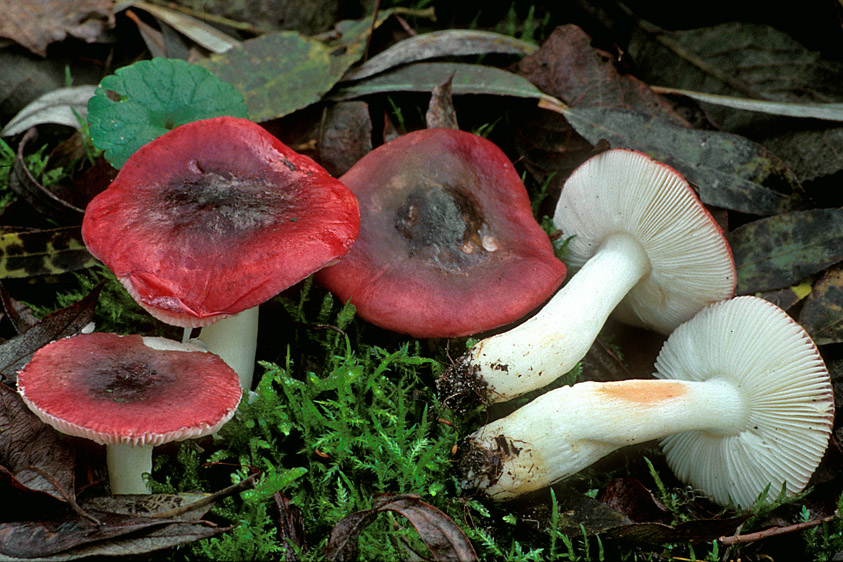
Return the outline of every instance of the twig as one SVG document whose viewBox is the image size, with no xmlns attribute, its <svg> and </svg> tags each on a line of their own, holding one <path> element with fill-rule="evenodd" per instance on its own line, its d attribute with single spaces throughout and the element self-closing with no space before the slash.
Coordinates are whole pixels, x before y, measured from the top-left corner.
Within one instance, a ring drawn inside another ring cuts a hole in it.
<svg viewBox="0 0 843 562">
<path fill-rule="evenodd" d="M 342 336 L 346 336 L 346 332 L 337 326 L 326 324 L 318 323 L 296 322 L 294 323 L 298 325 L 309 329 L 320 330 L 331 330 L 336 332 L 342 335 Z"/>
<path fill-rule="evenodd" d="M 254 481 L 257 475 L 252 475 L 237 483 L 202 498 L 197 501 L 188 503 L 171 509 L 149 515 L 146 517 L 155 518 L 170 518 L 178 516 L 203 506 L 208 505 L 223 497 L 231 495 L 245 489 L 254 487 Z"/>
<path fill-rule="evenodd" d="M 368 59 L 372 39 L 377 23 L 380 5 L 380 0 L 375 0 L 375 3 L 373 11 L 372 20 L 367 38 L 366 44 L 362 60 L 365 61 Z"/>
<path fill-rule="evenodd" d="M 726 546 L 749 543 L 775 536 L 796 532 L 811 528 L 830 521 L 839 515 L 836 513 L 822 518 L 780 527 L 775 527 L 752 533 L 741 535 L 724 536 L 717 539 L 721 544 Z"/>
</svg>

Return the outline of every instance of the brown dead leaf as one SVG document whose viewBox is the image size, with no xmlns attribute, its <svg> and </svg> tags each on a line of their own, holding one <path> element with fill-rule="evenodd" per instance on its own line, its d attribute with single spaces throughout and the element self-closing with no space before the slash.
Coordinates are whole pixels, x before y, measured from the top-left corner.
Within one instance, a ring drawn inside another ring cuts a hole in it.
<svg viewBox="0 0 843 562">
<path fill-rule="evenodd" d="M 101 288 L 101 285 L 94 288 L 86 297 L 75 303 L 50 314 L 21 334 L 0 344 L 0 377 L 7 381 L 14 382 L 18 371 L 27 363 L 34 352 L 48 343 L 57 339 L 77 334 L 93 320 L 94 311 Z"/>
<path fill-rule="evenodd" d="M 56 513 L 67 509 L 67 504 L 44 492 L 40 492 L 26 487 L 16 478 L 14 474 L 0 465 L 0 522 L 37 518 L 45 513 Z"/>
<path fill-rule="evenodd" d="M 338 103 L 327 108 L 324 113 L 320 129 L 320 136 L 318 146 L 318 161 L 336 178 L 343 174 L 355 163 L 372 149 L 372 124 L 367 103 L 362 101 L 349 101 Z"/>
<path fill-rule="evenodd" d="M 757 292 L 756 295 L 772 303 L 786 311 L 788 311 L 795 305 L 807 297 L 811 288 L 810 283 L 804 282 L 796 285 L 776 290 Z"/>
<path fill-rule="evenodd" d="M 843 265 L 838 265 L 827 270 L 815 284 L 800 313 L 799 322 L 809 333 L 817 345 L 822 345 L 843 342 Z"/>
<path fill-rule="evenodd" d="M 24 332 L 37 323 L 39 319 L 29 307 L 24 303 L 13 298 L 6 289 L 4 285 L 0 282 L 0 302 L 5 313 L 11 322 L 16 332 L 19 334 Z"/>
<path fill-rule="evenodd" d="M 68 513 L 53 519 L 37 521 L 19 521 L 0 524 L 0 553 L 9 556 L 41 559 L 45 557 L 109 541 L 114 544 L 115 539 L 125 537 L 128 542 L 143 537 L 144 532 L 176 525 L 183 533 L 193 529 L 196 525 L 157 519 L 106 512 L 91 511 L 87 512 L 102 524 L 98 525 L 76 513 Z M 220 530 L 212 529 L 212 534 L 216 534 Z M 188 540 L 196 540 L 191 533 Z M 132 552 L 124 548 L 124 553 Z M 136 553 L 149 552 L 142 550 Z"/>
<path fill-rule="evenodd" d="M 30 0 L 25 2 L 17 1 L 4 3 L 3 16 L 0 20 L 0 36 L 9 38 L 36 54 L 46 58 L 46 47 L 51 43 L 63 40 L 69 35 L 88 42 L 95 42 L 105 29 L 114 27 L 113 2 L 110 0 L 76 0 L 72 2 L 65 0 Z"/>
<path fill-rule="evenodd" d="M 438 86 L 433 90 L 426 114 L 426 118 L 427 128 L 448 128 L 458 130 L 459 128 L 455 109 L 453 104 L 451 83 L 452 85 L 453 74 L 448 79 Z"/>
<path fill-rule="evenodd" d="M 213 503 L 203 502 L 210 494 L 198 493 L 182 493 L 180 494 L 141 494 L 86 496 L 80 503 L 80 508 L 88 512 L 104 512 L 141 517 L 150 517 L 159 518 L 161 513 L 173 513 L 177 511 L 185 511 L 180 514 L 162 518 L 168 521 L 177 521 L 188 522 L 200 520 L 213 507 Z"/>
<path fill-rule="evenodd" d="M 516 72 L 527 79 L 544 92 L 560 99 L 572 107 L 582 106 L 591 107 L 609 107 L 635 110 L 682 125 L 689 125 L 665 99 L 652 91 L 647 84 L 633 76 L 620 74 L 614 65 L 611 55 L 591 46 L 592 39 L 580 28 L 573 24 L 557 27 L 537 52 L 522 59 L 516 66 Z"/>
<path fill-rule="evenodd" d="M 539 50 L 521 60 L 515 67 L 517 73 L 526 78 L 541 90 L 562 100 L 572 106 L 632 109 L 659 117 L 681 126 L 689 125 L 663 98 L 652 91 L 647 84 L 630 75 L 623 75 L 618 72 L 609 54 L 591 46 L 591 38 L 581 29 L 573 24 L 557 27 Z M 529 108 L 516 121 L 515 134 L 516 148 L 523 157 L 524 164 L 539 183 L 549 182 L 550 199 L 554 201 L 561 185 L 573 169 L 591 155 L 592 145 L 576 132 L 564 117 L 539 109 Z"/>
<path fill-rule="evenodd" d="M 37 512 L 28 511 L 29 516 L 0 525 L 0 560 L 5 560 L 4 555 L 18 558 L 37 559 L 46 562 L 65 562 L 76 558 L 140 555 L 214 536 L 229 530 L 202 519 L 219 499 L 236 494 L 246 488 L 254 487 L 254 478 L 250 477 L 211 494 L 152 494 L 87 497 L 74 511 L 54 507 Z"/>
<path fill-rule="evenodd" d="M 602 501 L 617 511 L 624 514 L 633 522 L 668 522 L 673 518 L 669 511 L 653 494 L 640 480 L 630 477 L 615 478 L 610 481 L 603 492 Z"/>
<path fill-rule="evenodd" d="M 78 559 L 94 560 L 103 560 L 114 559 L 119 556 L 125 559 L 150 560 L 158 559 L 149 556 L 150 553 L 183 545 L 219 535 L 231 529 L 231 527 L 219 527 L 201 522 L 180 523 L 176 522 L 170 522 L 164 525 L 150 527 L 139 532 L 122 535 L 116 539 L 100 541 L 87 544 L 62 552 L 52 557 L 38 558 L 43 562 L 65 562 Z"/>
<path fill-rule="evenodd" d="M 531 107 L 520 110 L 515 118 L 514 137 L 515 145 L 526 168 L 539 184 L 547 184 L 547 194 L 537 216 L 552 216 L 562 184 L 575 168 L 594 154 L 594 147 L 574 130 L 565 118 L 561 115 L 541 109 Z"/>
<path fill-rule="evenodd" d="M 136 25 L 141 36 L 150 52 L 153 57 L 167 57 L 168 53 L 164 37 L 162 32 L 145 22 L 131 10 L 126 10 L 124 15 Z"/>
<path fill-rule="evenodd" d="M 288 498 L 280 492 L 276 492 L 273 497 L 277 513 L 278 531 L 278 540 L 283 544 L 284 558 L 286 562 L 298 562 L 299 559 L 293 546 L 303 553 L 307 552 L 308 547 L 304 530 L 304 523 L 301 510 L 296 506 L 291 504 Z"/>
<path fill-rule="evenodd" d="M 372 509 L 352 513 L 341 520 L 333 529 L 325 553 L 329 561 L 352 561 L 357 559 L 357 543 L 361 533 L 382 511 L 393 511 L 407 518 L 419 534 L 421 539 L 431 552 L 435 561 L 476 562 L 477 556 L 471 543 L 459 527 L 446 515 L 431 505 L 424 502 L 417 496 L 408 494 L 400 495 L 383 494 L 375 497 Z"/>
<path fill-rule="evenodd" d="M 50 427 L 41 422 L 26 406 L 15 391 L 0 383 L 0 466 L 8 472 L 6 482 L 21 491 L 21 487 L 27 490 L 45 493 L 57 499 L 65 500 L 75 495 L 74 486 L 75 456 L 67 441 L 63 439 Z M 7 519 L 10 515 L 4 512 L 0 519 Z"/>
</svg>

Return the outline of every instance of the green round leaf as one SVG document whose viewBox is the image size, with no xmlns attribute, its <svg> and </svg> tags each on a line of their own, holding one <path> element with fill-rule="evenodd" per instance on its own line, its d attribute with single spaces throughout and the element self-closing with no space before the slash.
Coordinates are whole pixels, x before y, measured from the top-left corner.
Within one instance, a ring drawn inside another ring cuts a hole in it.
<svg viewBox="0 0 843 562">
<path fill-rule="evenodd" d="M 120 168 L 138 148 L 176 127 L 186 123 L 221 116 L 248 117 L 248 111 L 242 96 L 233 86 L 220 80 L 205 69 L 178 59 L 157 58 L 147 61 L 141 61 L 117 70 L 114 74 L 105 77 L 88 103 L 88 118 L 92 140 L 97 147 L 105 151 L 105 158 L 116 168 Z"/>
</svg>

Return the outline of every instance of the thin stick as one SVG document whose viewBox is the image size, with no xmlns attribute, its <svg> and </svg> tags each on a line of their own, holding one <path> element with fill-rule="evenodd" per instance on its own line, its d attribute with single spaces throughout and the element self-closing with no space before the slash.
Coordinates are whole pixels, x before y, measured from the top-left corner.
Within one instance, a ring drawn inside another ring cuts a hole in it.
<svg viewBox="0 0 843 562">
<path fill-rule="evenodd" d="M 202 498 L 195 502 L 188 503 L 174 508 L 146 516 L 153 518 L 171 518 L 191 511 L 197 508 L 214 503 L 219 499 L 233 494 L 245 489 L 254 487 L 254 481 L 257 475 L 252 475 L 239 482 Z"/>
<path fill-rule="evenodd" d="M 374 10 L 373 11 L 372 22 L 370 27 L 362 60 L 365 61 L 368 59 L 372 38 L 374 32 L 376 27 L 379 11 L 380 4 L 380 0 L 375 0 Z"/>
<path fill-rule="evenodd" d="M 724 536 L 717 539 L 721 544 L 728 546 L 732 545 L 749 543 L 775 536 L 796 532 L 811 528 L 830 521 L 839 515 L 836 513 L 825 517 L 805 522 L 798 523 L 781 527 L 775 527 L 752 533 L 742 535 Z"/>
</svg>

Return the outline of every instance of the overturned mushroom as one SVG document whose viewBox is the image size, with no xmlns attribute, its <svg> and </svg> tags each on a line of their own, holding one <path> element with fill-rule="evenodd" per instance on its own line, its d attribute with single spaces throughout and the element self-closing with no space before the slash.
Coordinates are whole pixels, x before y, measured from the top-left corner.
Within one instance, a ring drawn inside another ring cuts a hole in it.
<svg viewBox="0 0 843 562">
<path fill-rule="evenodd" d="M 555 256 L 548 237 L 533 218 L 527 191 L 506 155 L 490 141 L 470 133 L 449 129 L 428 129 L 406 134 L 370 152 L 339 179 L 359 197 L 362 231 L 352 250 L 337 264 L 319 271 L 315 278 L 343 301 L 351 301 L 360 317 L 380 327 L 418 337 L 450 337 L 474 334 L 516 321 L 542 303 L 557 289 L 565 277 L 565 267 Z"/>
<path fill-rule="evenodd" d="M 137 335 L 122 336 L 106 333 L 89 333 L 58 340 L 37 350 L 30 361 L 18 374 L 18 390 L 24 402 L 41 420 L 63 433 L 90 439 L 105 447 L 112 494 L 143 494 L 149 491 L 143 476 L 152 470 L 152 448 L 163 443 L 201 437 L 215 432 L 233 416 L 242 395 L 237 374 L 219 357 L 196 346 L 161 338 L 150 338 Z"/>
<path fill-rule="evenodd" d="M 506 417 L 482 427 L 466 439 L 461 467 L 463 486 L 483 490 L 492 498 L 504 500 L 551 484 L 582 469 L 620 447 L 660 438 L 669 464 L 679 478 L 708 494 L 716 503 L 748 507 L 769 487 L 766 500 L 774 498 L 785 484 L 789 495 L 804 489 L 826 450 L 833 420 L 834 404 L 829 375 L 819 352 L 807 333 L 780 308 L 757 297 L 741 297 L 711 305 L 672 332 L 657 358 L 655 376 L 662 380 L 632 380 L 602 383 L 584 382 L 550 391 Z"/>
<path fill-rule="evenodd" d="M 354 194 L 308 157 L 297 154 L 256 124 L 245 119 L 222 117 L 182 125 L 142 147 L 130 157 L 111 185 L 87 206 L 81 233 L 90 252 L 108 266 L 140 305 L 161 321 L 186 328 L 205 326 L 199 339 L 236 368 L 245 391 L 251 387 L 257 329 L 257 306 L 345 254 L 353 243 L 359 230 L 359 212 Z"/>
<path fill-rule="evenodd" d="M 458 408 L 477 398 L 490 402 L 505 401 L 546 385 L 573 368 L 587 352 L 611 312 L 628 323 L 667 333 L 706 305 L 733 296 L 736 280 L 734 261 L 724 235 L 683 177 L 671 168 L 636 151 L 617 149 L 598 154 L 578 167 L 566 181 L 556 207 L 553 223 L 570 239 L 568 264 L 579 270 L 534 317 L 513 329 L 480 341 L 438 380 L 439 394 L 446 405 Z"/>
</svg>

